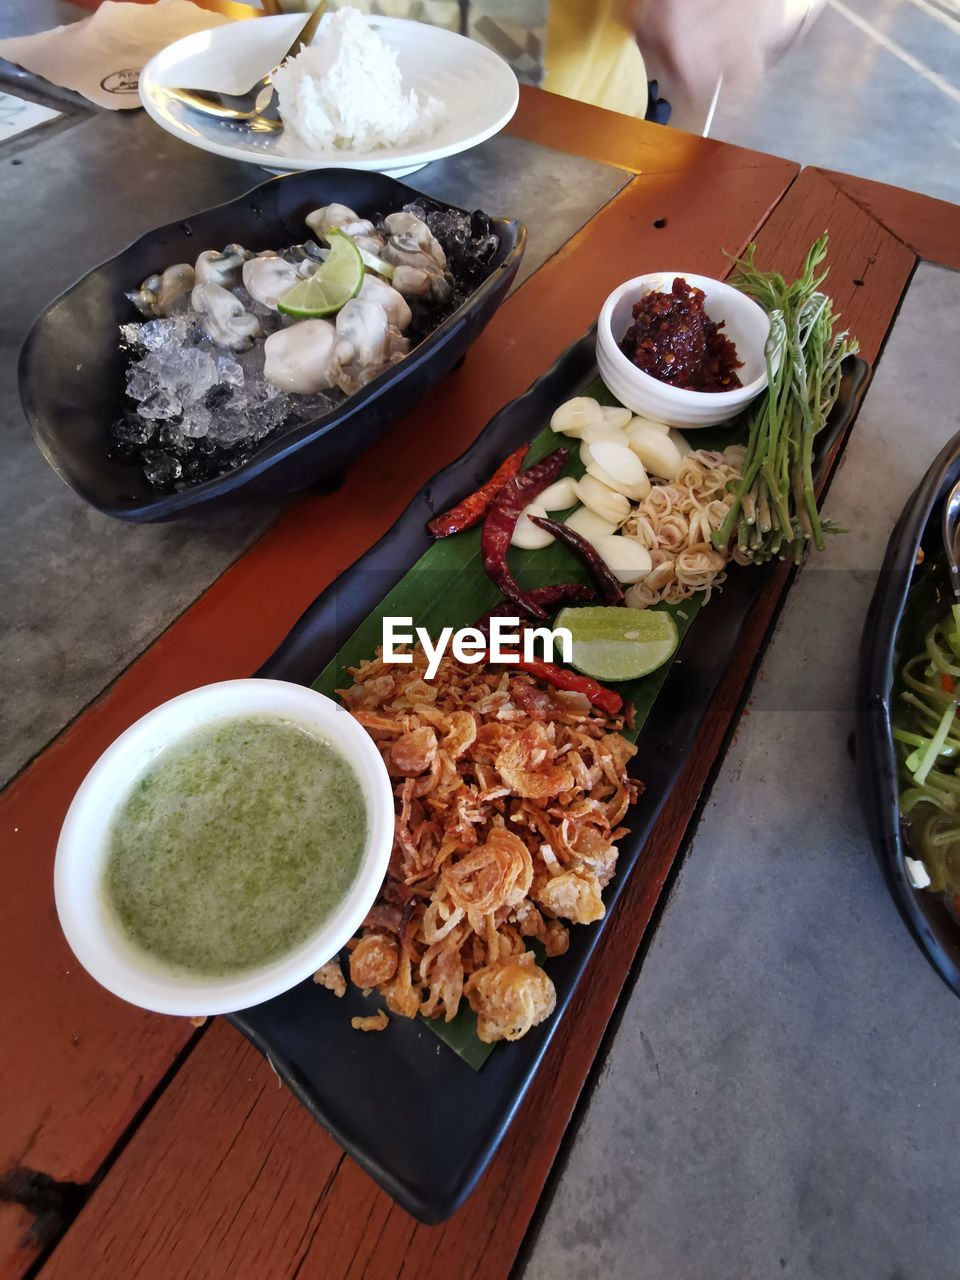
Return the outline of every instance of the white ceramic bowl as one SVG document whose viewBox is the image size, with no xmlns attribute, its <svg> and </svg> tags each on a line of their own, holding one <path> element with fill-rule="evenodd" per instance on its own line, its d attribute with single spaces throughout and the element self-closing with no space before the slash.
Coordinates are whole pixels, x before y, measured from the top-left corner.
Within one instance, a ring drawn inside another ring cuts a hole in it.
<svg viewBox="0 0 960 1280">
<path fill-rule="evenodd" d="M 757 303 L 725 282 L 683 271 L 660 271 L 631 279 L 614 290 L 605 301 L 599 316 L 596 345 L 599 372 L 605 384 L 623 404 L 639 415 L 677 427 L 703 427 L 725 422 L 739 413 L 767 387 L 764 350 L 769 328 L 769 317 Z M 673 387 L 640 370 L 618 348 L 632 321 L 632 307 L 644 294 L 653 290 L 669 291 L 677 275 L 704 292 L 706 313 L 715 321 L 725 321 L 723 332 L 733 341 L 743 366 L 738 372 L 743 386 L 727 392 L 707 393 Z"/>
<path fill-rule="evenodd" d="M 124 1000 L 156 1012 L 189 1016 L 225 1013 L 260 1003 L 298 984 L 335 956 L 360 925 L 376 897 L 387 868 L 394 835 L 393 795 L 387 770 L 370 736 L 342 706 L 312 689 L 276 680 L 244 679 L 203 686 L 164 703 L 135 723 L 104 752 L 79 788 L 65 818 L 57 848 L 54 879 L 56 905 L 63 931 L 78 960 L 99 983 Z M 352 765 L 362 785 L 368 813 L 368 835 L 360 870 L 345 899 L 311 936 L 295 950 L 261 968 L 220 979 L 183 976 L 164 967 L 123 936 L 101 892 L 112 819 L 141 771 L 165 748 L 196 729 L 223 720 L 251 714 L 272 714 L 299 723 L 336 747 Z"/>
</svg>

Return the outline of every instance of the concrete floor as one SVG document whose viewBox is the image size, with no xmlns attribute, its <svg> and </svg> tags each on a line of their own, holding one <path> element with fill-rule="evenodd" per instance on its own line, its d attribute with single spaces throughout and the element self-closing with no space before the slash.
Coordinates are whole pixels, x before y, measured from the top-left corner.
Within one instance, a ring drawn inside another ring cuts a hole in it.
<svg viewBox="0 0 960 1280">
<path fill-rule="evenodd" d="M 956 1070 L 960 1004 L 928 965 L 901 922 L 872 855 L 857 805 L 849 750 L 859 634 L 890 528 L 935 452 L 960 429 L 960 377 L 954 367 L 960 343 L 960 274 L 920 266 L 827 499 L 826 514 L 849 531 L 800 572 L 762 665 L 755 687 L 623 1014 L 623 1019 L 566 1154 L 522 1280 L 587 1280 L 599 1274 L 642 1280 L 767 1280 L 944 1280 L 960 1271 L 960 1077 Z M 911 388 L 925 387 L 922 415 Z"/>
<path fill-rule="evenodd" d="M 755 92 L 740 97 L 722 90 L 710 136 L 787 157 L 807 164 L 839 169 L 960 203 L 960 3 L 956 0 L 829 0 L 804 40 L 769 71 Z"/>
</svg>

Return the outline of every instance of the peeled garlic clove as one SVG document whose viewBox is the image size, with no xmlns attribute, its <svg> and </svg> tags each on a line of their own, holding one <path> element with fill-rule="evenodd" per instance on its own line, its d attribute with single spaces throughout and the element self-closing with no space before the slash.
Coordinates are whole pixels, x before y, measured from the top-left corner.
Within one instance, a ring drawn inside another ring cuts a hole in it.
<svg viewBox="0 0 960 1280">
<path fill-rule="evenodd" d="M 649 490 L 643 491 L 641 487 L 630 485 L 613 477 L 593 461 L 587 469 L 588 474 L 603 484 L 635 502 L 641 502 Z"/>
<path fill-rule="evenodd" d="M 591 447 L 597 443 L 607 441 L 627 446 L 628 440 L 624 433 L 617 431 L 613 431 L 605 426 L 600 428 L 586 428 L 579 447 L 579 456 L 582 463 L 586 468 L 592 458 Z"/>
<path fill-rule="evenodd" d="M 522 549 L 535 550 L 543 549 L 555 541 L 553 535 L 533 524 L 528 516 L 546 517 L 547 511 L 539 500 L 526 506 L 518 519 L 511 540 L 511 545 Z"/>
<path fill-rule="evenodd" d="M 599 537 L 612 535 L 617 531 L 617 523 L 606 519 L 586 506 L 579 506 L 563 523 L 592 543 Z"/>
<path fill-rule="evenodd" d="M 583 427 L 591 424 L 600 425 L 603 421 L 603 414 L 597 401 L 591 397 L 581 396 L 567 401 L 555 410 L 551 419 L 551 429 L 555 432 L 575 436 L 579 436 Z"/>
<path fill-rule="evenodd" d="M 613 429 L 619 431 L 627 427 L 631 420 L 632 414 L 630 410 L 621 406 L 601 406 L 601 410 L 605 423 Z"/>
<path fill-rule="evenodd" d="M 665 434 L 669 433 L 671 429 L 667 424 L 647 418 L 641 415 L 634 415 L 627 426 L 626 431 L 629 436 L 632 426 L 643 426 L 652 428 L 661 433 Z"/>
<path fill-rule="evenodd" d="M 626 438 L 623 431 L 613 426 L 605 420 L 598 424 L 591 424 L 583 428 L 580 434 L 581 440 L 589 442 L 605 439 L 616 440 L 624 442 Z"/>
<path fill-rule="evenodd" d="M 680 454 L 681 458 L 685 458 L 693 452 L 693 448 L 679 431 L 671 428 L 669 432 L 669 437 L 673 442 Z"/>
<path fill-rule="evenodd" d="M 577 500 L 576 493 L 576 481 L 571 477 L 562 477 L 540 493 L 537 497 L 537 504 L 542 507 L 548 512 L 563 510 L 574 506 Z"/>
<path fill-rule="evenodd" d="M 604 519 L 618 524 L 630 514 L 630 503 L 627 498 L 588 473 L 576 482 L 577 497 L 589 509 Z"/>
<path fill-rule="evenodd" d="M 648 426 L 641 425 L 631 425 L 627 436 L 630 448 L 648 472 L 672 483 L 676 478 L 682 462 L 680 453 L 670 436 Z"/>
<path fill-rule="evenodd" d="M 643 464 L 637 455 L 624 443 L 603 440 L 588 445 L 591 460 L 587 470 L 596 475 L 595 467 L 605 473 L 596 477 L 634 501 L 641 501 L 650 491 L 651 485 Z"/>
<path fill-rule="evenodd" d="M 651 571 L 652 561 L 648 550 L 636 540 L 618 535 L 611 535 L 598 537 L 593 543 L 594 548 L 617 579 L 624 583 L 633 583 L 644 577 Z"/>
</svg>

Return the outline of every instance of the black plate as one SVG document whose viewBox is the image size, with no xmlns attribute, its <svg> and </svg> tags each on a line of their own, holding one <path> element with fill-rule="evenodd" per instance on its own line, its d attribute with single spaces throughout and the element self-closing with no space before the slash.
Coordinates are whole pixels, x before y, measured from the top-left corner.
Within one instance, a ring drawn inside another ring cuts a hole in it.
<svg viewBox="0 0 960 1280">
<path fill-rule="evenodd" d="M 365 1035 L 352 1031 L 349 1018 L 371 1008 L 353 988 L 339 1001 L 309 982 L 231 1019 L 260 1048 L 319 1122 L 405 1209 L 425 1222 L 437 1222 L 453 1213 L 470 1191 L 501 1141 L 566 1010 L 608 918 L 695 741 L 708 704 L 736 651 L 743 626 L 773 567 L 731 572 L 728 583 L 693 627 L 638 740 L 634 772 L 645 781 L 645 791 L 629 815 L 631 835 L 621 842 L 617 875 L 604 894 L 609 914 L 598 925 L 573 928 L 568 954 L 550 961 L 549 971 L 558 995 L 554 1015 L 516 1043 L 499 1045 L 479 1072 L 473 1070 L 418 1020 L 393 1019 L 385 1034 Z M 389 533 L 317 599 L 258 675 L 310 684 L 360 623 L 430 544 L 424 522 L 485 480 L 508 453 L 540 432 L 558 403 L 583 391 L 597 376 L 592 333 L 573 346 L 530 390 L 495 416 L 469 450 L 423 489 Z M 853 358 L 845 366 L 840 399 L 819 441 L 818 461 L 852 422 L 866 381 L 867 365 Z"/>
<path fill-rule="evenodd" d="M 107 430 L 124 409 L 124 375 L 127 358 L 118 345 L 118 326 L 141 318 L 124 295 L 149 275 L 177 261 L 193 261 L 202 249 L 237 241 L 254 250 L 301 242 L 308 234 L 303 218 L 319 205 L 340 201 L 364 216 L 389 213 L 414 200 L 430 208 L 456 209 L 382 174 L 332 169 L 293 174 L 273 179 L 232 201 L 147 233 L 117 255 L 91 271 L 47 307 L 32 327 L 20 354 L 18 374 L 21 401 L 36 442 L 50 464 L 77 493 L 104 513 L 130 521 L 164 521 L 189 510 L 242 496 L 274 497 L 303 489 L 323 477 L 336 475 L 370 446 L 394 420 L 410 409 L 457 363 L 494 314 L 516 275 L 525 247 L 526 229 L 514 219 L 491 218 L 491 227 L 499 242 L 485 279 L 464 304 L 406 357 L 332 412 L 264 441 L 250 461 L 228 474 L 170 494 L 151 489 L 137 464 L 109 460 Z"/>
<path fill-rule="evenodd" d="M 937 895 L 913 887 L 905 868 L 906 839 L 900 822 L 898 771 L 891 726 L 891 695 L 893 676 L 899 662 L 901 628 L 909 622 L 908 598 L 915 576 L 918 549 L 923 549 L 925 568 L 944 562 L 941 528 L 942 503 L 960 476 L 960 435 L 956 435 L 940 453 L 907 504 L 892 533 L 864 627 L 861 643 L 856 720 L 857 767 L 859 796 L 875 850 L 894 900 L 924 953 L 951 988 L 960 995 L 960 930 Z"/>
</svg>

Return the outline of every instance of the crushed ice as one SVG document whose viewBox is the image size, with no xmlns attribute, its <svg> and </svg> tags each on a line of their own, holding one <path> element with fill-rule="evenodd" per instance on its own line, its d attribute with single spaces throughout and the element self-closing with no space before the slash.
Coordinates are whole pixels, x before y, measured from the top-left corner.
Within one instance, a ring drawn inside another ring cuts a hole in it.
<svg viewBox="0 0 960 1280">
<path fill-rule="evenodd" d="M 140 461 L 147 481 L 157 488 L 181 487 L 232 470 L 246 461 L 255 446 L 283 425 L 312 420 L 336 405 L 344 397 L 338 392 L 297 397 L 285 395 L 263 377 L 263 342 L 242 353 L 224 352 L 205 336 L 200 319 L 186 304 L 173 317 L 123 325 L 120 334 L 134 356 L 126 371 L 126 392 L 133 403 L 111 430 L 114 457 Z M 264 307 L 263 326 L 266 333 L 280 326 L 282 318 Z"/>
<path fill-rule="evenodd" d="M 111 455 L 121 461 L 138 462 L 149 485 L 161 489 L 183 488 L 236 469 L 250 458 L 259 444 L 276 431 L 315 420 L 345 399 L 339 390 L 304 396 L 286 394 L 265 379 L 263 339 L 258 339 L 248 351 L 233 353 L 211 343 L 186 295 L 176 303 L 171 317 L 121 325 L 121 338 L 132 356 L 126 372 L 126 390 L 130 405 L 111 429 Z M 453 302 L 443 313 L 415 314 L 415 341 L 421 340 L 481 282 L 498 243 L 485 216 L 405 206 L 425 220 L 445 249 L 457 286 Z M 232 290 L 247 309 L 258 316 L 265 336 L 291 321 L 252 299 L 242 284 Z"/>
</svg>

